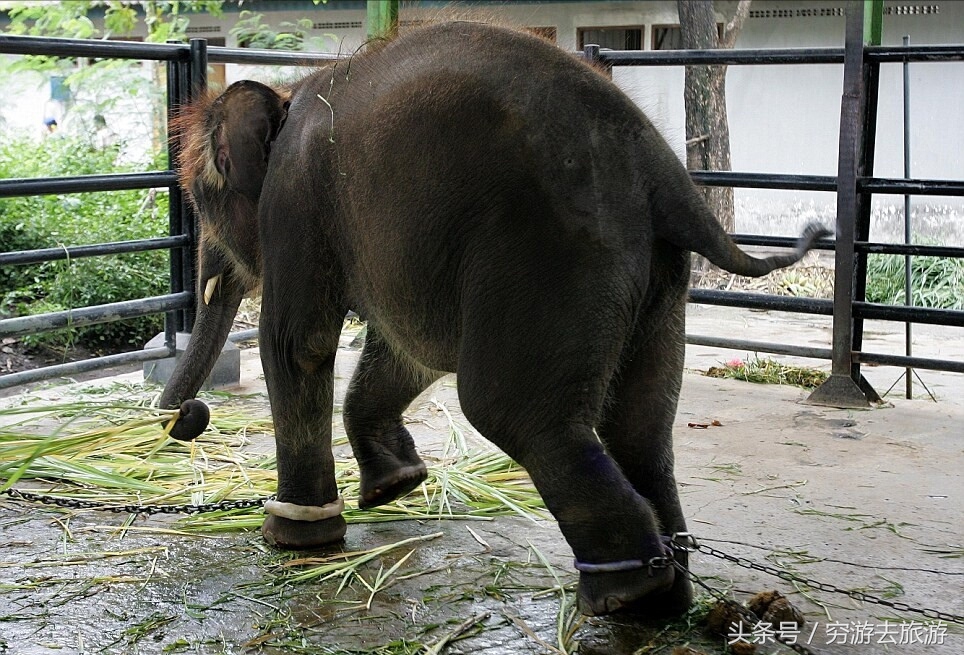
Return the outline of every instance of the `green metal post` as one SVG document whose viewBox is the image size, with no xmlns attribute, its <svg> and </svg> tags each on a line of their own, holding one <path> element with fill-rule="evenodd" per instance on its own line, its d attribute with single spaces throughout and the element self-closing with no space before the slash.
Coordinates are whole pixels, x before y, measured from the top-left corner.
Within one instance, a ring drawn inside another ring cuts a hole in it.
<svg viewBox="0 0 964 655">
<path fill-rule="evenodd" d="M 865 0 L 864 21 L 864 45 L 877 46 L 881 45 L 882 39 L 883 0 Z"/>
<path fill-rule="evenodd" d="M 382 38 L 389 39 L 395 36 L 398 30 L 399 0 L 368 0 L 367 8 L 368 36 L 369 40 Z"/>
</svg>

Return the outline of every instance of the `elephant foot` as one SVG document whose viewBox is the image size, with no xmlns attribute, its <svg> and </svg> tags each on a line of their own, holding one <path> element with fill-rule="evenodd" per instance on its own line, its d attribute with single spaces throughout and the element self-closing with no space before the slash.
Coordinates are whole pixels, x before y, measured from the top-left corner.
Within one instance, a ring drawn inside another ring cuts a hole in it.
<svg viewBox="0 0 964 655">
<path fill-rule="evenodd" d="M 621 612 L 651 619 L 662 619 L 673 618 L 683 615 L 691 606 L 693 602 L 693 588 L 691 582 L 681 574 L 676 572 L 672 586 L 668 591 L 649 594 L 623 607 Z"/>
<path fill-rule="evenodd" d="M 295 520 L 268 514 L 262 526 L 262 533 L 266 542 L 275 547 L 292 550 L 310 550 L 342 541 L 347 531 L 347 523 L 341 515 L 318 521 L 305 521 Z"/>
<path fill-rule="evenodd" d="M 676 576 L 673 567 L 655 568 L 643 567 L 638 569 L 607 572 L 581 572 L 578 585 L 578 607 L 583 614 L 594 616 L 613 613 L 618 611 L 634 609 L 639 603 L 652 597 L 662 598 L 674 588 Z"/>
<path fill-rule="evenodd" d="M 664 545 L 664 552 L 675 559 L 676 567 L 670 566 L 655 568 L 644 567 L 628 570 L 605 571 L 606 567 L 620 569 L 620 564 L 595 566 L 576 565 L 581 568 L 578 593 L 579 608 L 584 614 L 595 615 L 617 612 L 651 619 L 676 617 L 685 613 L 693 603 L 693 588 L 689 579 L 679 570 L 688 571 L 688 550 L 680 548 L 668 551 Z M 670 544 L 670 537 L 663 537 L 664 544 Z"/>
<path fill-rule="evenodd" d="M 360 497 L 358 503 L 359 509 L 367 509 L 388 503 L 410 492 L 422 483 L 427 477 L 427 467 L 420 459 L 416 463 L 404 465 L 399 464 L 392 468 L 373 471 L 371 467 L 363 467 L 361 478 Z"/>
<path fill-rule="evenodd" d="M 400 425 L 366 436 L 350 436 L 353 450 L 359 466 L 361 480 L 358 504 L 360 509 L 367 509 L 388 503 L 410 492 L 427 478 L 427 467 L 417 453 L 413 439 L 404 425 Z M 360 429 L 356 434 L 365 435 Z"/>
<path fill-rule="evenodd" d="M 694 598 L 692 582 L 678 569 L 689 570 L 689 551 L 683 548 L 673 550 L 673 554 L 677 567 L 672 587 L 664 593 L 658 593 L 645 596 L 626 608 L 626 611 L 651 618 L 667 618 L 679 616 L 686 612 L 692 604 Z M 667 542 L 671 541 L 671 537 L 662 537 Z"/>
</svg>

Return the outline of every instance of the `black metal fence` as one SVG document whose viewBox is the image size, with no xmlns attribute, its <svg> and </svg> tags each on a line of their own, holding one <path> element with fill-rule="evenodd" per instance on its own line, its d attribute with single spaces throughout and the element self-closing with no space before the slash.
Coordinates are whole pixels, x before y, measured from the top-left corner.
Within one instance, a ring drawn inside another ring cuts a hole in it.
<svg viewBox="0 0 964 655">
<path fill-rule="evenodd" d="M 604 51 L 589 45 L 581 55 L 606 66 L 841 64 L 845 68 L 837 177 L 696 171 L 691 175 L 698 184 L 750 188 L 836 192 L 837 198 L 836 238 L 817 247 L 835 251 L 834 300 L 785 297 L 746 292 L 693 289 L 689 298 L 694 302 L 833 316 L 833 341 L 830 349 L 692 335 L 686 338 L 691 344 L 828 359 L 832 361 L 832 378 L 810 398 L 814 402 L 838 406 L 863 406 L 875 393 L 860 375 L 860 364 L 878 364 L 964 373 L 964 362 L 862 352 L 863 322 L 871 319 L 964 327 L 964 311 L 873 304 L 865 301 L 867 255 L 871 253 L 964 258 L 964 248 L 876 243 L 869 240 L 871 195 L 880 194 L 964 196 L 964 181 L 873 178 L 879 67 L 886 62 L 964 61 L 964 46 L 865 47 L 862 3 L 850 3 L 845 47 L 780 50 L 648 51 Z M 0 266 L 161 249 L 169 249 L 171 288 L 167 295 L 49 314 L 0 320 L 0 338 L 164 312 L 166 346 L 0 376 L 0 388 L 127 363 L 148 361 L 173 356 L 175 332 L 190 331 L 194 320 L 196 218 L 182 196 L 173 170 L 144 173 L 82 176 L 51 179 L 0 179 L 0 197 L 166 187 L 170 194 L 170 236 L 144 240 L 0 254 Z M 335 56 L 207 47 L 204 39 L 192 39 L 189 44 L 141 44 L 0 35 L 0 53 L 155 60 L 167 62 L 167 100 L 169 116 L 205 90 L 208 63 L 311 66 L 330 60 Z M 739 244 L 761 246 L 792 246 L 793 238 L 734 235 Z M 170 144 L 169 161 L 176 161 L 176 144 Z"/>
<path fill-rule="evenodd" d="M 169 193 L 169 236 L 141 240 L 14 252 L 0 252 L 0 266 L 25 265 L 59 260 L 157 250 L 170 250 L 170 294 L 46 314 L 0 319 L 0 339 L 132 318 L 165 313 L 165 345 L 161 347 L 112 355 L 0 376 L 0 389 L 115 366 L 163 359 L 174 355 L 175 333 L 183 331 L 189 332 L 194 324 L 197 222 L 190 205 L 181 194 L 175 171 L 170 169 L 164 171 L 67 177 L 0 180 L 0 197 L 166 188 Z M 169 118 L 207 88 L 208 63 L 236 63 L 299 66 L 312 66 L 333 59 L 334 55 L 272 52 L 224 48 L 208 49 L 204 39 L 192 39 L 189 44 L 150 44 L 0 35 L 0 54 L 88 57 L 166 62 L 167 72 L 166 102 Z M 168 152 L 169 163 L 177 161 L 177 144 L 171 141 Z"/>
<path fill-rule="evenodd" d="M 878 304 L 865 301 L 868 253 L 964 258 L 964 247 L 952 247 L 877 243 L 869 240 L 871 196 L 877 194 L 964 196 L 964 181 L 877 178 L 873 176 L 880 64 L 890 62 L 964 61 L 964 45 L 911 46 L 864 46 L 865 20 L 863 2 L 848 5 L 845 47 L 778 50 L 667 51 L 663 52 L 605 51 L 589 45 L 582 56 L 606 66 L 843 64 L 844 74 L 837 176 L 784 175 L 731 172 L 693 171 L 690 175 L 698 184 L 729 187 L 836 192 L 837 198 L 836 240 L 817 246 L 835 251 L 834 296 L 832 300 L 786 297 L 736 291 L 691 289 L 690 302 L 833 316 L 833 347 L 828 349 L 687 334 L 689 344 L 828 359 L 832 362 L 832 378 L 811 396 L 810 402 L 835 406 L 866 406 L 877 394 L 861 376 L 860 364 L 878 364 L 964 373 L 964 362 L 866 352 L 862 350 L 864 320 L 880 320 L 964 327 L 964 311 Z M 794 242 L 790 238 L 732 235 L 740 245 L 789 246 Z"/>
</svg>

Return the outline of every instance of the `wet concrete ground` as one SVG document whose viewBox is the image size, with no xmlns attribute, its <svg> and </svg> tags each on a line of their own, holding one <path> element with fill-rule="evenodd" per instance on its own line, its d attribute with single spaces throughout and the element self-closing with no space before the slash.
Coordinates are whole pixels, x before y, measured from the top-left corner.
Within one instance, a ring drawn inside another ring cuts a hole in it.
<svg viewBox="0 0 964 655">
<path fill-rule="evenodd" d="M 55 653 L 476 653 L 495 654 L 575 652 L 604 654 L 667 653 L 686 644 L 705 653 L 723 653 L 724 637 L 712 638 L 683 621 L 647 623 L 625 617 L 578 619 L 571 611 L 575 577 L 569 552 L 554 523 L 513 517 L 486 521 L 411 521 L 350 526 L 345 549 L 361 550 L 410 538 L 424 538 L 366 565 L 363 576 L 370 584 L 412 550 L 383 590 L 373 593 L 357 580 L 337 594 L 338 582 L 283 584 L 280 565 L 290 557 L 266 547 L 257 531 L 209 538 L 160 533 L 171 519 L 140 519 L 123 535 L 96 526 L 120 526 L 124 517 L 87 511 L 69 513 L 6 501 L 0 502 L 0 653 L 43 655 Z M 963 615 L 964 541 L 961 464 L 964 460 L 964 376 L 920 373 L 939 400 L 889 398 L 891 405 L 866 411 L 828 409 L 802 404 L 808 393 L 799 389 L 708 378 L 695 372 L 745 353 L 690 347 L 676 430 L 677 474 L 691 531 L 707 546 L 779 570 L 916 607 Z M 761 590 L 778 589 L 806 614 L 807 624 L 797 639 L 816 653 L 964 653 L 964 628 L 891 607 L 868 604 L 700 553 L 692 558 L 691 568 L 711 587 L 742 599 Z M 828 346 L 829 324 L 819 319 L 695 306 L 690 309 L 689 332 Z M 450 428 L 437 403 L 444 405 L 474 445 L 486 446 L 459 414 L 454 378 L 445 378 L 420 397 L 410 409 L 411 427 L 424 454 L 437 453 Z M 921 351 L 960 359 L 964 350 L 958 331 L 918 329 Z M 266 411 L 256 351 L 247 351 L 242 375 L 252 412 Z M 867 342 L 891 353 L 903 339 L 889 327 L 872 330 Z M 344 338 L 338 361 L 340 396 L 357 355 Z M 866 374 L 881 393 L 902 373 L 895 368 L 872 368 Z M 761 652 L 790 652 L 758 634 Z"/>
</svg>

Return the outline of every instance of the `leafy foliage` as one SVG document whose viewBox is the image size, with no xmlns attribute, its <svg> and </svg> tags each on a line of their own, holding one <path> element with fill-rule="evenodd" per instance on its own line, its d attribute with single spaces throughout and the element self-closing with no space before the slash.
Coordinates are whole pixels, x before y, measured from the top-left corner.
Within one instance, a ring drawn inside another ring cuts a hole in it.
<svg viewBox="0 0 964 655">
<path fill-rule="evenodd" d="M 189 23 L 187 13 L 207 12 L 215 16 L 221 16 L 224 0 L 90 0 L 85 2 L 54 2 L 36 3 L 16 2 L 7 10 L 10 21 L 7 31 L 12 34 L 24 34 L 38 36 L 55 35 L 70 38 L 92 38 L 100 36 L 99 31 L 88 17 L 90 9 L 104 9 L 104 36 L 129 34 L 133 31 L 141 13 L 148 30 L 148 41 L 158 43 L 183 38 Z"/>
<path fill-rule="evenodd" d="M 79 66 L 73 58 L 27 56 L 3 60 L 0 70 L 14 84 L 23 83 L 20 74 L 39 73 L 44 81 L 51 75 L 62 76 L 71 94 L 66 109 L 75 128 L 39 143 L 5 133 L 0 139 L 0 177 L 25 178 L 134 171 L 123 143 L 96 143 L 100 124 L 108 111 L 123 111 L 128 118 L 124 129 L 130 130 L 131 103 L 148 108 L 143 114 L 157 150 L 163 150 L 165 116 L 159 75 L 145 75 L 141 62 L 105 59 Z M 167 195 L 145 190 L 119 192 L 25 197 L 0 200 L 0 252 L 130 240 L 166 234 Z M 167 253 L 160 251 L 0 268 L 0 313 L 23 316 L 162 294 L 167 290 Z M 220 16 L 224 0 L 95 0 L 87 2 L 10 3 L 4 32 L 11 34 L 81 38 L 121 36 L 135 32 L 139 22 L 145 24 L 149 43 L 185 39 L 190 13 L 204 12 Z M 139 346 L 161 329 L 161 316 L 150 317 L 37 335 L 24 339 L 29 344 L 66 348 L 75 343 L 96 351 Z M 148 168 L 167 168 L 166 162 L 155 156 Z M 88 15 L 102 10 L 103 23 L 95 23 Z"/>
<path fill-rule="evenodd" d="M 964 260 L 928 256 L 912 257 L 911 264 L 912 281 L 911 292 L 914 305 L 920 307 L 955 309 L 964 309 Z M 868 256 L 866 297 L 868 301 L 889 304 L 901 305 L 905 303 L 905 258 L 900 255 L 872 254 Z"/>
<path fill-rule="evenodd" d="M 92 0 L 85 2 L 12 3 L 7 12 L 10 21 L 3 30 L 8 34 L 76 38 L 100 38 L 131 35 L 141 20 L 147 28 L 147 42 L 160 43 L 185 40 L 190 13 L 206 12 L 216 16 L 221 16 L 224 0 Z M 63 111 L 76 114 L 78 109 L 73 101 L 80 93 L 96 95 L 84 103 L 88 118 L 114 107 L 121 98 L 133 96 L 151 101 L 141 103 L 150 109 L 149 117 L 155 150 L 160 149 L 166 141 L 165 130 L 166 119 L 163 94 L 164 82 L 161 62 L 152 64 L 153 76 L 143 76 L 141 63 L 136 61 L 105 59 L 79 64 L 75 58 L 38 55 L 0 59 L 0 74 L 8 75 L 28 72 L 61 77 L 70 97 Z M 88 17 L 92 11 L 103 11 L 102 29 Z M 21 83 L 21 78 L 14 78 L 13 83 Z"/>
<path fill-rule="evenodd" d="M 55 34 L 68 38 L 92 38 L 96 32 L 95 24 L 86 16 L 90 6 L 98 3 L 78 2 L 38 3 L 16 2 L 11 5 L 7 11 L 10 22 L 6 29 L 8 33 L 18 35 L 45 36 Z"/>
<path fill-rule="evenodd" d="M 271 25 L 265 23 L 263 14 L 245 10 L 240 13 L 240 18 L 230 31 L 231 35 L 236 38 L 240 46 L 249 48 L 292 51 L 301 51 L 306 49 L 306 33 L 312 29 L 312 20 L 305 18 L 301 19 L 296 22 L 284 21 L 280 23 L 278 29 L 274 29 Z"/>
<path fill-rule="evenodd" d="M 164 150 L 166 120 L 161 69 L 155 65 L 148 75 L 140 62 L 124 60 L 83 61 L 49 56 L 25 56 L 0 60 L 0 77 L 13 87 L 32 75 L 43 83 L 59 76 L 70 92 L 65 104 L 62 131 L 40 143 L 3 133 L 0 137 L 0 178 L 32 178 L 133 171 L 124 142 L 109 144 L 116 137 L 104 115 L 121 114 L 125 120 L 115 131 L 124 133 L 132 145 L 131 128 L 148 127 L 154 151 Z M 0 199 L 0 251 L 14 251 L 129 240 L 162 235 L 166 232 L 167 195 L 145 190 Z M 0 314 L 19 315 L 43 313 L 162 294 L 167 290 L 167 254 L 163 251 L 0 267 Z M 147 41 L 156 43 L 185 39 L 191 13 L 222 14 L 224 0 L 93 0 L 89 2 L 14 2 L 6 6 L 8 22 L 3 31 L 9 34 L 79 38 L 98 38 L 133 34 L 140 23 L 146 27 Z M 28 337 L 27 343 L 67 348 L 74 342 L 94 350 L 123 348 L 143 343 L 161 328 L 161 317 L 155 316 Z M 251 46 L 278 49 L 304 49 L 311 20 L 281 24 L 276 30 L 263 21 L 263 15 L 246 12 L 234 33 L 244 33 Z M 159 154 L 149 169 L 168 168 Z M 99 12 L 103 22 L 91 20 L 92 12 Z"/>
<path fill-rule="evenodd" d="M 129 240 L 164 235 L 167 227 L 167 196 L 146 189 L 120 192 L 20 197 L 0 199 L 0 251 L 14 251 Z M 168 284 L 167 254 L 163 251 L 42 263 L 38 265 L 10 266 L 0 269 L 0 285 L 7 291 L 0 300 L 0 310 L 7 314 L 26 315 L 164 294 Z M 39 143 L 26 139 L 0 142 L 0 177 L 40 177 L 130 171 L 134 166 L 116 161 L 121 145 L 100 149 L 92 147 L 85 139 L 58 136 Z M 161 318 L 156 316 L 32 336 L 27 343 L 63 348 L 75 342 L 94 350 L 112 349 L 141 344 L 161 330 Z"/>
</svg>

